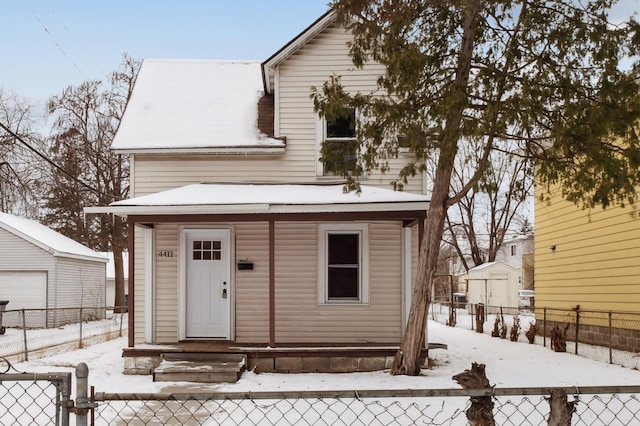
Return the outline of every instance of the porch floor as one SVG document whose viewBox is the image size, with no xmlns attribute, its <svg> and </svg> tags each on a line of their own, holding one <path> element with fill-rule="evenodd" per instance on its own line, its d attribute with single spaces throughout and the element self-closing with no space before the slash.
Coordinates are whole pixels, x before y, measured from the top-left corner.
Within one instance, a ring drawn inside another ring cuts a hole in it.
<svg viewBox="0 0 640 426">
<path fill-rule="evenodd" d="M 165 354 L 241 354 L 247 356 L 247 369 L 260 372 L 285 372 L 289 373 L 306 372 L 343 372 L 372 371 L 389 369 L 399 346 L 372 344 L 327 344 L 323 345 L 313 344 L 287 344 L 273 348 L 263 344 L 242 344 L 226 341 L 191 341 L 172 344 L 162 344 L 158 345 L 146 344 L 122 349 L 125 360 L 125 373 L 134 374 L 152 374 Z M 420 355 L 422 364 L 426 366 L 429 349 L 447 349 L 446 344 L 430 343 L 428 348 L 423 348 Z"/>
</svg>

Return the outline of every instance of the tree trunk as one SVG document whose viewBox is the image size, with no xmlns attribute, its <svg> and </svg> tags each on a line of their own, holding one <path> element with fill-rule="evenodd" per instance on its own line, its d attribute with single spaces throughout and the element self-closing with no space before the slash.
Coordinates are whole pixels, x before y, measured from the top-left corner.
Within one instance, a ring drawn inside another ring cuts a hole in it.
<svg viewBox="0 0 640 426">
<path fill-rule="evenodd" d="M 550 335 L 551 349 L 557 352 L 566 352 L 566 337 L 567 331 L 569 327 L 569 324 L 565 324 L 564 328 L 562 328 L 556 323 L 551 330 Z"/>
<path fill-rule="evenodd" d="M 537 333 L 538 329 L 537 325 L 532 322 L 531 321 L 528 331 L 526 332 L 526 336 L 530 344 L 533 344 Z"/>
<path fill-rule="evenodd" d="M 481 303 L 475 305 L 476 309 L 475 310 L 475 331 L 482 334 L 484 330 L 485 314 L 485 305 Z"/>
<path fill-rule="evenodd" d="M 550 406 L 550 413 L 548 421 L 548 426 L 570 426 L 572 415 L 576 410 L 575 405 L 579 402 L 576 398 L 572 402 L 568 402 L 567 395 L 565 391 L 561 389 L 550 389 L 550 398 L 548 398 Z"/>
<path fill-rule="evenodd" d="M 491 396 L 479 396 L 475 397 L 470 397 L 471 405 L 466 412 L 466 416 L 471 426 L 495 426 L 495 422 L 492 409 L 493 410 L 494 404 Z M 465 389 L 493 389 L 486 376 L 485 365 L 473 362 L 470 370 L 468 369 L 452 377 L 459 384 Z"/>
<path fill-rule="evenodd" d="M 410 310 L 406 329 L 401 343 L 392 365 L 391 374 L 396 375 L 418 375 L 421 369 L 420 354 L 424 344 L 428 307 L 431 300 L 431 291 L 434 277 L 436 273 L 439 249 L 444 227 L 445 212 L 445 205 L 448 194 L 449 179 L 444 183 L 441 179 L 440 183 L 434 181 L 434 192 L 425 226 L 425 230 L 420 251 L 418 273 L 413 289 Z"/>
<path fill-rule="evenodd" d="M 458 143 L 461 133 L 462 116 L 469 100 L 466 94 L 474 43 L 475 30 L 477 25 L 479 2 L 470 1 L 465 8 L 465 20 L 455 80 L 448 95 L 452 102 L 440 140 L 440 149 L 431 198 L 420 251 L 417 275 L 413 288 L 409 315 L 405 332 L 393 362 L 390 373 L 394 375 L 417 375 L 421 372 L 420 353 L 424 345 L 428 308 L 431 301 L 431 291 L 438 264 L 438 258 L 449 201 L 449 191 L 455 158 L 458 150 Z"/>
</svg>

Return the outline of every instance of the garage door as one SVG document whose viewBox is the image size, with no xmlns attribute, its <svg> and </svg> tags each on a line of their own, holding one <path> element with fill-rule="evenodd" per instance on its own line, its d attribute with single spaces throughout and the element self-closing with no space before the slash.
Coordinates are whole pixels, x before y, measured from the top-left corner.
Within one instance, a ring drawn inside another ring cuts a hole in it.
<svg viewBox="0 0 640 426">
<path fill-rule="evenodd" d="M 46 292 L 47 274 L 45 271 L 27 272 L 10 272 L 0 271 L 0 300 L 8 300 L 9 304 L 5 308 L 9 310 L 20 309 L 41 309 L 46 308 Z"/>
</svg>

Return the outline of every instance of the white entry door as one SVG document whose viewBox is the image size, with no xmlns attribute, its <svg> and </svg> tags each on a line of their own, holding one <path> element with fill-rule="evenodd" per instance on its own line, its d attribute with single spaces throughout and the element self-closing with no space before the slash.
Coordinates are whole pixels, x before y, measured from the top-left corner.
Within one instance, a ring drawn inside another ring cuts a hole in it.
<svg viewBox="0 0 640 426">
<path fill-rule="evenodd" d="M 186 338 L 219 338 L 230 339 L 231 335 L 230 324 L 231 309 L 230 252 L 230 229 L 219 229 L 215 230 L 187 230 L 186 250 Z"/>
</svg>

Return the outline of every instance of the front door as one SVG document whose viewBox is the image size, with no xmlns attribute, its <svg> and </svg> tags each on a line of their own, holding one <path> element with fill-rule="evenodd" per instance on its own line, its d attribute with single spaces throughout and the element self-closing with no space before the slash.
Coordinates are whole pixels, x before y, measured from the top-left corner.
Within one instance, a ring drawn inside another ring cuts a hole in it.
<svg viewBox="0 0 640 426">
<path fill-rule="evenodd" d="M 230 229 L 217 229 L 215 230 L 188 230 L 186 240 L 186 338 L 215 338 L 230 339 L 231 292 L 230 269 Z"/>
</svg>

